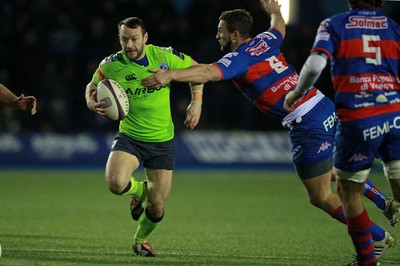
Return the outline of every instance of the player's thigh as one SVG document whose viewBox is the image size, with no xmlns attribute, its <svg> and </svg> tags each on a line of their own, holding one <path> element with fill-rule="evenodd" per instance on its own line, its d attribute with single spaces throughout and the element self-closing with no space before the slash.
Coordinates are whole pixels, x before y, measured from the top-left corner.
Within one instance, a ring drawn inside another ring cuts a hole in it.
<svg viewBox="0 0 400 266">
<path fill-rule="evenodd" d="M 105 176 L 108 183 L 124 183 L 128 182 L 134 171 L 138 168 L 139 164 L 139 160 L 136 156 L 126 152 L 117 150 L 116 151 L 112 151 L 109 155 L 106 166 Z"/>
<path fill-rule="evenodd" d="M 377 148 L 378 148 L 381 142 L 381 138 L 369 139 L 365 137 L 366 128 L 373 127 L 373 124 L 361 123 L 339 123 L 338 128 L 336 132 L 335 139 L 334 166 L 335 167 L 334 172 L 338 179 L 351 179 L 355 182 L 361 183 L 365 181 L 366 175 L 368 175 L 374 160 Z M 352 176 L 358 172 L 359 172 L 358 177 Z M 362 178 L 357 181 L 358 178 Z"/>
<path fill-rule="evenodd" d="M 164 205 L 167 198 L 169 194 L 171 189 L 172 183 L 173 170 L 161 169 L 157 169 L 145 168 L 145 171 L 147 179 L 147 187 L 149 192 L 148 195 L 148 202 L 155 204 L 159 204 Z"/>
<path fill-rule="evenodd" d="M 318 199 L 322 199 L 324 198 L 332 192 L 331 182 L 332 178 L 332 170 L 329 170 L 329 171 L 325 173 L 315 177 L 308 179 L 302 179 L 302 182 L 308 193 L 310 197 L 314 197 Z"/>
</svg>

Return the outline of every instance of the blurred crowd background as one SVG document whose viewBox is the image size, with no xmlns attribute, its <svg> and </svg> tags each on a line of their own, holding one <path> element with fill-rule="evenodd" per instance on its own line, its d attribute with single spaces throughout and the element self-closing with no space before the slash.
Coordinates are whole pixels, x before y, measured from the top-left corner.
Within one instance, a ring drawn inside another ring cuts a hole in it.
<svg viewBox="0 0 400 266">
<path fill-rule="evenodd" d="M 87 109 L 84 94 L 85 88 L 101 60 L 120 49 L 117 36 L 117 23 L 125 17 L 137 16 L 143 19 L 149 31 L 149 43 L 161 46 L 171 46 L 180 51 L 188 54 L 201 63 L 213 63 L 223 56 L 218 43 L 215 39 L 218 18 L 222 11 L 230 9 L 243 8 L 251 12 L 254 19 L 254 35 L 269 28 L 269 18 L 261 8 L 258 0 L 83 0 L 0 0 L 0 82 L 17 94 L 34 95 L 38 100 L 38 113 L 33 117 L 6 107 L 0 107 L 0 132 L 51 132 L 60 133 L 104 131 L 117 131 L 117 123 L 102 118 Z M 206 83 L 202 117 L 198 128 L 206 130 L 281 130 L 280 122 L 264 116 L 239 93 L 231 82 Z M 287 34 L 282 48 L 287 60 L 299 71 L 307 57 L 320 21 L 329 16 L 348 9 L 346 0 L 295 0 L 298 8 L 297 22 L 287 26 Z M 174 83 L 172 87 L 171 100 L 174 121 L 177 131 L 184 129 L 183 123 L 187 106 L 190 100 L 190 93 L 187 85 Z M 329 70 L 325 70 L 317 84 L 318 88 L 332 98 Z M 388 2 L 383 11 L 400 23 L 400 3 Z"/>
</svg>

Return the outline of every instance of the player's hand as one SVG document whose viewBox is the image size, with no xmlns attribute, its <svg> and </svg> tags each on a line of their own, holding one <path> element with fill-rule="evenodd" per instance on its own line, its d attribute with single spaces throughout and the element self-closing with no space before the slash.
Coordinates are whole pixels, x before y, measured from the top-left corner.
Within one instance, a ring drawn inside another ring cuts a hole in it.
<svg viewBox="0 0 400 266">
<path fill-rule="evenodd" d="M 143 79 L 142 81 L 142 85 L 146 87 L 153 88 L 158 88 L 168 84 L 171 82 L 171 78 L 169 74 L 169 71 L 165 70 L 153 69 L 151 69 L 148 71 L 154 73 L 154 75 L 148 77 Z"/>
<path fill-rule="evenodd" d="M 269 14 L 276 14 L 280 13 L 281 4 L 280 6 L 277 0 L 260 0 L 261 5 L 263 6 L 265 11 Z"/>
<path fill-rule="evenodd" d="M 17 100 L 14 104 L 14 106 L 20 110 L 30 112 L 32 116 L 33 115 L 36 114 L 37 110 L 36 109 L 37 103 L 37 99 L 33 96 L 26 96 L 23 94 L 21 94 L 17 99 Z"/>
<path fill-rule="evenodd" d="M 299 100 L 303 97 L 303 94 L 297 90 L 293 90 L 286 94 L 284 102 L 284 108 L 288 111 L 293 111 L 295 108 L 295 106 Z"/>
<path fill-rule="evenodd" d="M 192 101 L 186 110 L 186 118 L 184 122 L 187 128 L 192 129 L 194 129 L 197 125 L 200 119 L 202 107 L 202 102 L 198 101 Z"/>
<path fill-rule="evenodd" d="M 104 117 L 106 117 L 106 112 L 107 110 L 108 109 L 103 107 L 105 103 L 103 102 L 97 102 L 97 92 L 98 91 L 94 90 L 90 97 L 89 101 L 87 103 L 88 109 Z"/>
</svg>

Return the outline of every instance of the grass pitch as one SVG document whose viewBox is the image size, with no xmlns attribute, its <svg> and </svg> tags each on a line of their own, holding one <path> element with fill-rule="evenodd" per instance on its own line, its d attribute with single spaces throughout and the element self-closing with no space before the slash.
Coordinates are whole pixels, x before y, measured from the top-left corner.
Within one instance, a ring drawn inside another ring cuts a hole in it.
<svg viewBox="0 0 400 266">
<path fill-rule="evenodd" d="M 294 172 L 242 171 L 201 171 L 176 169 L 174 177 L 174 184 L 168 201 L 164 220 L 149 239 L 158 257 L 146 258 L 132 256 L 131 244 L 137 224 L 130 219 L 129 198 L 111 194 L 105 186 L 102 170 L 44 170 L 0 171 L 0 238 L 3 249 L 0 265 L 193 265 L 340 265 L 352 259 L 353 249 L 345 227 L 308 203 L 304 189 Z M 400 239 L 399 229 L 391 227 L 379 210 L 366 200 L 370 215 L 373 219 Z M 399 246 L 389 250 L 381 261 L 383 265 L 400 265 Z M 372 180 L 385 192 L 389 191 L 383 176 L 373 175 Z M 138 178 L 143 180 L 143 174 L 139 173 Z"/>
</svg>

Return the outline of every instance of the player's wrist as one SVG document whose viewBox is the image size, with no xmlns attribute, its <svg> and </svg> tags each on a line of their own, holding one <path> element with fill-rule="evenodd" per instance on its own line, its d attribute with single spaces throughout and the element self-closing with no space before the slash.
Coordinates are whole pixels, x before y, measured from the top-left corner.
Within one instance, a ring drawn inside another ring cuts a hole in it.
<svg viewBox="0 0 400 266">
<path fill-rule="evenodd" d="M 203 94 L 202 90 L 195 89 L 193 90 L 192 91 L 192 102 L 202 102 L 202 96 Z"/>
</svg>

